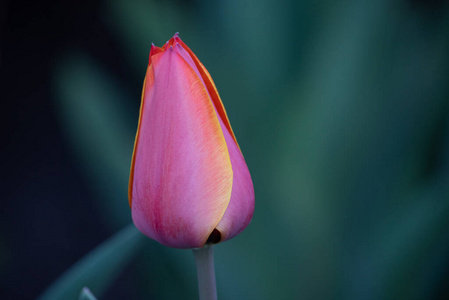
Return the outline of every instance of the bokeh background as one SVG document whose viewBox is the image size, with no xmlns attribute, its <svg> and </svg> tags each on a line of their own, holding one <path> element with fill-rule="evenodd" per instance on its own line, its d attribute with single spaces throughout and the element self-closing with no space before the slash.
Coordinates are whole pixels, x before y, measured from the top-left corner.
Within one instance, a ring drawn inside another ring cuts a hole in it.
<svg viewBox="0 0 449 300">
<path fill-rule="evenodd" d="M 0 5 L 0 56 L 2 115 L 2 160 L 0 238 L 0 294 L 2 299 L 34 299 L 80 259 L 110 237 L 114 238 L 74 268 L 89 270 L 82 276 L 72 273 L 59 280 L 59 288 L 75 280 L 73 300 L 82 285 L 87 284 L 100 299 L 197 299 L 196 271 L 191 251 L 170 249 L 141 236 L 132 226 L 127 197 L 127 182 L 140 101 L 140 94 L 151 42 L 161 45 L 177 31 L 208 69 L 217 86 L 253 178 L 256 195 L 256 209 L 252 223 L 241 235 L 214 248 L 219 299 L 449 299 L 449 6 L 447 1 L 430 0 L 314 1 L 310 0 L 204 1 L 111 0 L 78 2 L 58 1 L 2 1 Z M 59 293 L 46 289 L 49 299 Z"/>
</svg>

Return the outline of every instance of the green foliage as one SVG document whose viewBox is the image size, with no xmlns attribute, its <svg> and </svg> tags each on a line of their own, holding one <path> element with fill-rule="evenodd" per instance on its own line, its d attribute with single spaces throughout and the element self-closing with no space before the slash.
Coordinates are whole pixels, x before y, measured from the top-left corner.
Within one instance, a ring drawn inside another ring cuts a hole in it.
<svg viewBox="0 0 449 300">
<path fill-rule="evenodd" d="M 120 87 L 120 84 L 96 63 L 85 54 L 74 53 L 62 59 L 55 72 L 55 90 L 58 102 L 56 104 L 63 128 L 71 143 L 74 154 L 79 158 L 80 165 L 88 179 L 97 184 L 92 185 L 98 192 L 99 206 L 104 213 L 103 218 L 116 228 L 121 228 L 130 222 L 130 213 L 127 198 L 127 181 L 129 177 L 129 170 L 135 134 L 133 126 L 138 122 L 129 117 L 132 116 L 126 94 Z"/>
<path fill-rule="evenodd" d="M 238 237 L 215 248 L 219 299 L 445 299 L 449 259 L 449 243 L 446 232 L 449 218 L 449 91 L 447 83 L 449 72 L 449 13 L 447 5 L 441 2 L 437 8 L 419 1 L 257 1 L 135 1 L 115 0 L 105 3 L 103 19 L 125 54 L 123 60 L 130 66 L 131 80 L 143 81 L 151 41 L 160 46 L 177 31 L 209 70 L 218 88 L 252 175 L 256 194 L 256 211 L 251 225 Z M 97 188 L 104 219 L 116 228 L 130 221 L 126 193 L 130 160 L 140 101 L 140 89 L 131 91 L 93 57 L 81 51 L 64 56 L 55 72 L 56 105 L 69 141 L 93 187 Z M 191 253 L 155 246 L 148 250 L 142 260 L 142 280 L 140 287 L 160 299 L 196 298 L 196 290 Z M 95 288 L 90 282 L 74 281 L 65 274 L 62 283 L 75 294 L 85 285 Z M 111 275 L 98 265 L 93 270 Z"/>
<path fill-rule="evenodd" d="M 143 237 L 133 224 L 122 230 L 99 246 L 79 261 L 58 278 L 38 299 L 41 300 L 76 299 L 83 287 L 88 286 L 98 295 L 101 295 L 104 291 L 113 281 L 142 246 Z M 91 297 L 88 292 L 83 290 L 80 299 L 96 299 Z"/>
</svg>

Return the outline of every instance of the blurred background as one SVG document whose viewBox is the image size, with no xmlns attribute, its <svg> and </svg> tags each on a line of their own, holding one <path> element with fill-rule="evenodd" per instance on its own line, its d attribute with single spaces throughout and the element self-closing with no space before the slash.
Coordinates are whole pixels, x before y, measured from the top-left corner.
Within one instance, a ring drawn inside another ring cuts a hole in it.
<svg viewBox="0 0 449 300">
<path fill-rule="evenodd" d="M 112 0 L 79 2 L 57 1 L 2 1 L 0 5 L 0 61 L 3 123 L 0 237 L 0 294 L 3 299 L 35 299 L 63 273 L 94 248 L 132 222 L 127 197 L 128 176 L 141 93 L 151 41 L 160 46 L 177 32 L 212 74 L 253 178 L 257 206 L 251 225 L 239 236 L 214 248 L 219 299 L 449 299 L 449 2 L 436 0 L 310 1 L 239 0 L 203 1 Z M 166 248 L 142 236 L 131 226 L 112 244 L 90 257 L 91 268 L 85 282 L 100 299 L 197 299 L 196 271 L 191 251 Z"/>
</svg>

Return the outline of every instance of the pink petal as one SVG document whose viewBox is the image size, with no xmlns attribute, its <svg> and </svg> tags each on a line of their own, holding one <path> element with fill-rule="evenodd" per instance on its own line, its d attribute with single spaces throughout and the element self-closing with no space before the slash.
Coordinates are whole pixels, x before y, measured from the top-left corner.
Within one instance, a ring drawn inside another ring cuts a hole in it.
<svg viewBox="0 0 449 300">
<path fill-rule="evenodd" d="M 255 198 L 252 180 L 247 166 L 243 156 L 238 146 L 230 134 L 226 129 L 224 125 L 222 125 L 222 129 L 224 129 L 224 134 L 227 144 L 233 171 L 233 181 L 231 198 L 225 213 L 216 228 L 222 235 L 221 241 L 224 241 L 233 238 L 246 228 L 249 224 L 253 215 L 255 203 Z"/>
<path fill-rule="evenodd" d="M 166 51 L 155 54 L 151 57 L 152 64 L 148 69 L 141 115 L 134 154 L 132 189 L 130 195 L 132 199 L 132 215 L 135 224 L 143 233 L 165 245 L 180 248 L 202 247 L 210 234 L 223 216 L 231 197 L 233 175 L 231 163 L 225 139 L 217 116 L 208 94 L 199 77 L 186 61 L 170 47 Z"/>
<path fill-rule="evenodd" d="M 230 126 L 225 110 L 210 76 L 203 72 L 203 77 L 194 60 L 184 48 L 180 43 L 174 45 L 175 51 L 179 53 L 184 59 L 188 63 L 201 79 L 205 87 L 207 82 L 215 88 L 213 90 L 209 89 L 209 94 L 216 93 L 215 97 L 216 101 L 212 103 L 219 118 L 220 126 L 224 135 L 229 153 L 233 172 L 233 182 L 231 198 L 229 204 L 223 217 L 220 221 L 216 228 L 221 234 L 221 241 L 229 239 L 238 235 L 241 231 L 247 227 L 251 220 L 254 209 L 254 189 L 249 171 L 243 156 L 238 146 L 234 135 L 229 132 Z M 218 106 L 223 110 L 220 115 L 216 106 Z M 222 118 L 226 118 L 228 126 L 225 125 Z M 178 42 L 180 41 L 179 37 L 175 36 L 174 40 Z"/>
<path fill-rule="evenodd" d="M 209 73 L 202 63 L 199 60 L 190 48 L 176 35 L 171 39 L 173 40 L 181 45 L 187 52 L 192 59 L 195 64 L 196 68 L 200 74 L 210 95 L 212 102 L 213 102 L 217 112 L 226 127 L 237 145 L 238 147 L 238 143 L 232 129 L 231 125 L 227 116 L 226 111 L 219 95 L 216 87 Z"/>
</svg>

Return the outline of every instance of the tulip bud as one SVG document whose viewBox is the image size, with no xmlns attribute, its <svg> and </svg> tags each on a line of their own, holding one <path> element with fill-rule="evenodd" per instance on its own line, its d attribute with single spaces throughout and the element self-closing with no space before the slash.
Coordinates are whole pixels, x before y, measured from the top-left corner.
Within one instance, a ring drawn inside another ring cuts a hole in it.
<svg viewBox="0 0 449 300">
<path fill-rule="evenodd" d="M 152 45 L 142 95 L 139 121 L 132 160 L 129 185 L 129 203 L 131 207 L 134 224 L 142 233 L 166 246 L 178 248 L 200 248 L 210 242 L 215 243 L 227 240 L 239 234 L 250 222 L 254 209 L 254 191 L 250 174 L 233 132 L 223 105 L 211 77 L 206 69 L 191 50 L 190 50 L 176 34 L 161 48 Z"/>
</svg>

